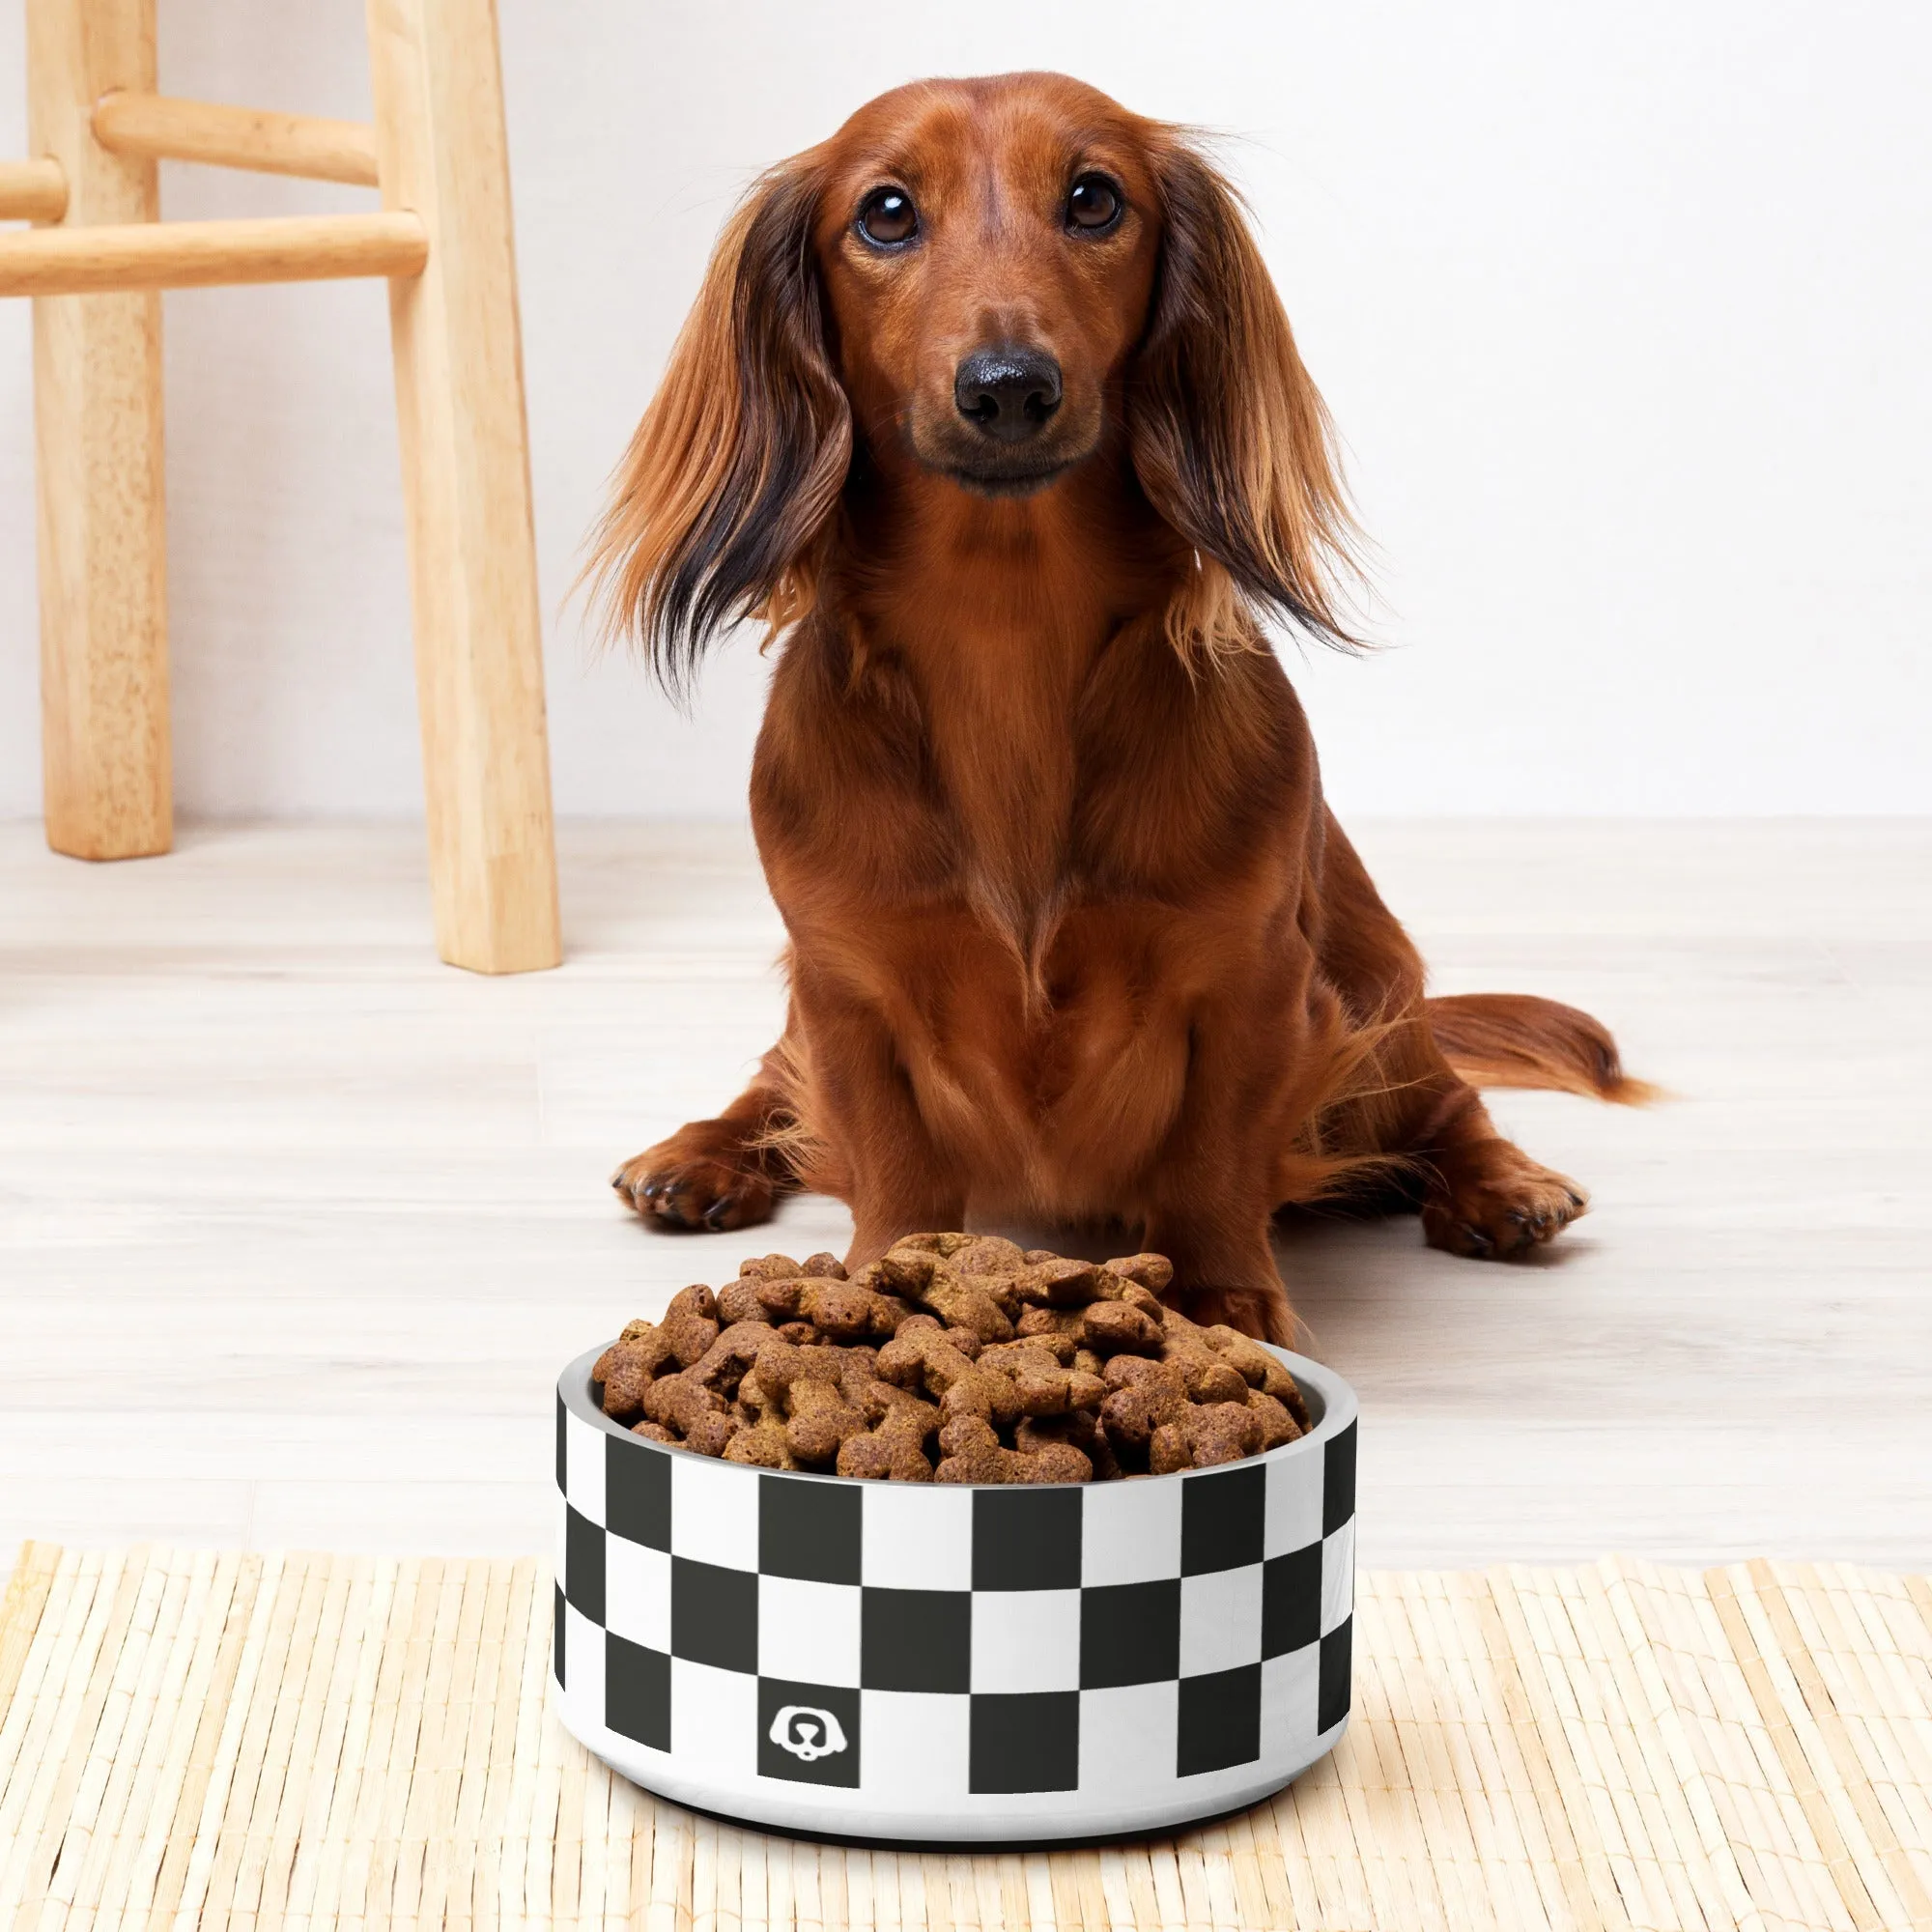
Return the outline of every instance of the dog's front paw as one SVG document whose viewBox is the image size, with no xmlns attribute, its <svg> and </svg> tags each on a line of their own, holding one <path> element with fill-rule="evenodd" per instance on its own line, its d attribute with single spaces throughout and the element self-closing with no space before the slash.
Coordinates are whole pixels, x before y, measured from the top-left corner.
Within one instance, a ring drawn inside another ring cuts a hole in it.
<svg viewBox="0 0 1932 1932">
<path fill-rule="evenodd" d="M 776 1191 L 770 1179 L 757 1169 L 713 1152 L 687 1150 L 674 1138 L 633 1158 L 612 1175 L 611 1183 L 621 1199 L 647 1222 L 671 1230 L 721 1232 L 744 1228 L 768 1219 L 772 1214 Z"/>
<path fill-rule="evenodd" d="M 1422 1208 L 1423 1231 L 1430 1244 L 1470 1259 L 1518 1260 L 1552 1238 L 1588 1208 L 1588 1195 L 1579 1184 L 1535 1162 L 1509 1142 L 1500 1139 L 1479 1143 L 1440 1161 L 1440 1186 L 1432 1190 Z"/>
</svg>

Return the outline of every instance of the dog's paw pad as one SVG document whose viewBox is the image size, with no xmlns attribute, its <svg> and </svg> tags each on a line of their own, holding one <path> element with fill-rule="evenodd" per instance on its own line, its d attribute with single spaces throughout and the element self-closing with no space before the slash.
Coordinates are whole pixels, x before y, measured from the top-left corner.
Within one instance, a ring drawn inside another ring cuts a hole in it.
<svg viewBox="0 0 1932 1932">
<path fill-rule="evenodd" d="M 667 1229 L 704 1232 L 724 1232 L 747 1227 L 770 1218 L 776 1191 L 768 1178 L 753 1170 L 710 1157 L 665 1158 L 661 1150 L 653 1150 L 624 1164 L 611 1179 L 619 1198 L 648 1222 Z"/>
<path fill-rule="evenodd" d="M 1534 1162 L 1509 1143 L 1497 1141 L 1469 1151 L 1469 1155 L 1444 1164 L 1443 1186 L 1427 1200 L 1421 1212 L 1425 1236 L 1430 1244 L 1467 1258 L 1493 1260 L 1519 1259 L 1551 1239 L 1588 1208 L 1588 1195 L 1577 1183 Z"/>
</svg>

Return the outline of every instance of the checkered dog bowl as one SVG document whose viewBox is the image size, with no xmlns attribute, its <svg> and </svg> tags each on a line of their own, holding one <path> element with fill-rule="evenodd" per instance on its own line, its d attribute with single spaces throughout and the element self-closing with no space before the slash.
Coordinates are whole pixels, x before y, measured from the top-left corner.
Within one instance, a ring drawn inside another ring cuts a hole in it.
<svg viewBox="0 0 1932 1932">
<path fill-rule="evenodd" d="M 602 1349 L 578 1358 L 558 1381 L 556 1478 L 561 1492 L 554 1665 L 561 1721 L 613 1769 L 678 1803 L 781 1829 L 888 1840 L 1048 1840 L 1151 1831 L 1235 1808 L 1273 1792 L 1334 1747 L 1350 1711 L 1356 1402 L 1347 1383 L 1316 1363 L 1281 1351 L 1317 1421 L 1310 1435 L 1264 1456 L 1214 1470 L 1081 1486 L 982 1487 L 901 1484 L 758 1470 L 655 1444 L 610 1422 L 592 1400 L 590 1371 Z"/>
</svg>

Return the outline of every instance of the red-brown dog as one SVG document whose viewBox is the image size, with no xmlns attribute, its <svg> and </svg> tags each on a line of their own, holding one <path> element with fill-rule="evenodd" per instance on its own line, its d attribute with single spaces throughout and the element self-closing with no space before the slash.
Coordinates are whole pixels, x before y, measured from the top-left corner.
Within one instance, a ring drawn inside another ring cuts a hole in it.
<svg viewBox="0 0 1932 1932">
<path fill-rule="evenodd" d="M 1176 1264 L 1176 1294 L 1197 1315 L 1283 1340 L 1291 1318 L 1268 1244 L 1273 1210 L 1342 1189 L 1419 1210 L 1430 1241 L 1466 1256 L 1520 1256 L 1583 1211 L 1583 1191 L 1498 1135 L 1470 1081 L 1635 1098 L 1608 1035 L 1584 1013 L 1527 996 L 1425 999 L 1423 964 L 1324 805 L 1306 719 L 1261 628 L 1267 615 L 1340 641 L 1329 576 L 1349 534 L 1323 409 L 1232 191 L 1185 136 L 1063 76 L 1025 74 L 906 86 L 862 108 L 831 141 L 771 171 L 731 223 L 627 460 L 595 555 L 616 623 L 639 634 L 674 689 L 721 629 L 753 614 L 784 638 L 753 765 L 752 812 L 766 874 L 791 937 L 788 1028 L 747 1094 L 627 1163 L 613 1182 L 629 1204 L 666 1227 L 734 1229 L 766 1217 L 779 1189 L 809 1184 L 850 1203 L 856 1264 L 907 1232 L 1009 1219 L 1124 1223 Z"/>
</svg>

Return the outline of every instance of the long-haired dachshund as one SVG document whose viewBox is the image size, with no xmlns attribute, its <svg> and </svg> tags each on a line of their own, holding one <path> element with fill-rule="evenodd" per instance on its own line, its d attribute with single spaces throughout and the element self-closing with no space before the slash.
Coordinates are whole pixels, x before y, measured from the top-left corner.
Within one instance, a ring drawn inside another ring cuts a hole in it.
<svg viewBox="0 0 1932 1932">
<path fill-rule="evenodd" d="M 1529 996 L 1425 998 L 1423 963 L 1324 804 L 1308 723 L 1262 629 L 1268 617 L 1346 643 L 1332 583 L 1350 536 L 1324 411 L 1233 191 L 1188 137 L 1067 78 L 1036 73 L 902 87 L 864 107 L 828 142 L 770 171 L 731 222 L 624 464 L 593 554 L 614 626 L 637 634 L 674 691 L 721 631 L 754 616 L 782 641 L 753 769 L 751 810 L 766 875 L 790 935 L 787 1029 L 744 1094 L 625 1164 L 613 1184 L 647 1218 L 671 1228 L 735 1229 L 766 1218 L 780 1190 L 815 1186 L 851 1205 L 856 1265 L 906 1232 L 993 1222 L 1122 1223 L 1176 1264 L 1174 1295 L 1199 1317 L 1285 1340 L 1292 1317 L 1269 1249 L 1274 1211 L 1341 1191 L 1378 1208 L 1419 1209 L 1428 1240 L 1464 1256 L 1519 1257 L 1584 1210 L 1584 1191 L 1499 1135 L 1471 1082 L 1636 1098 L 1606 1031 L 1582 1012 Z"/>
</svg>

